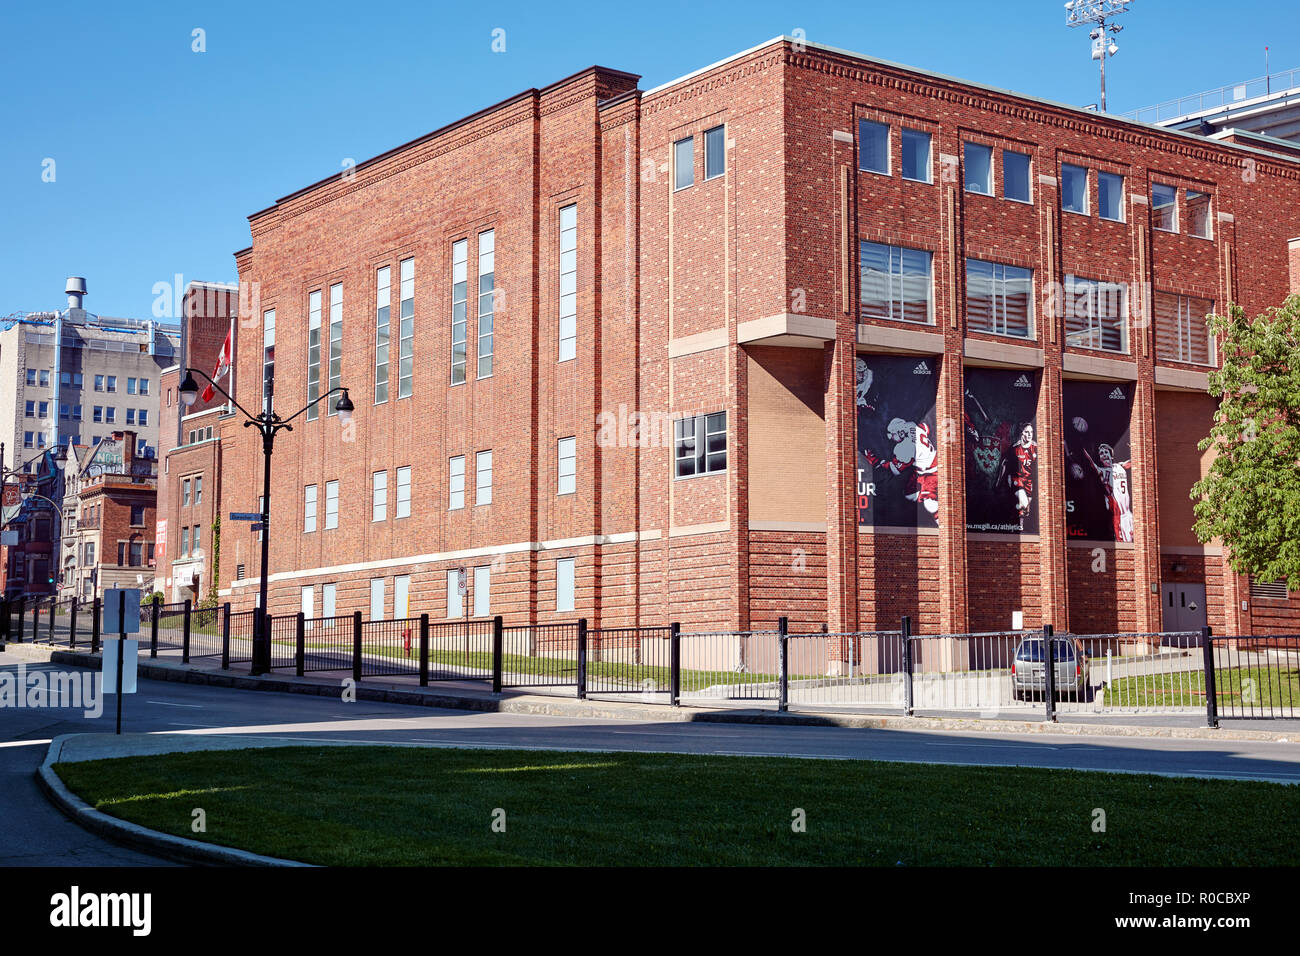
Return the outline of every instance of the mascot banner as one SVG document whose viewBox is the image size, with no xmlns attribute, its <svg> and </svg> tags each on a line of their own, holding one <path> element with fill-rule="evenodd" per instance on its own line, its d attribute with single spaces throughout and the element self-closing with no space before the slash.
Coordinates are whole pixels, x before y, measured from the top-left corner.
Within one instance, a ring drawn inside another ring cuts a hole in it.
<svg viewBox="0 0 1300 956">
<path fill-rule="evenodd" d="M 1038 372 L 974 367 L 965 369 L 964 407 L 966 510 L 967 531 L 1014 535 L 1038 533 L 1037 412 L 1039 381 Z"/>
</svg>

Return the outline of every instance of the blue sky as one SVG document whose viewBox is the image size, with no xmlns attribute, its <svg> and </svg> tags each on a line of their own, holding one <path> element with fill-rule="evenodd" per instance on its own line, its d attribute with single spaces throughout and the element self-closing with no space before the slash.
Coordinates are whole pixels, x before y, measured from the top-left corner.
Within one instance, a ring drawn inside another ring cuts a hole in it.
<svg viewBox="0 0 1300 956">
<path fill-rule="evenodd" d="M 249 244 L 247 215 L 340 169 L 345 158 L 360 161 L 525 89 L 545 85 L 594 63 L 641 74 L 644 90 L 797 27 L 815 41 L 1021 92 L 1083 105 L 1097 101 L 1097 70 L 1085 31 L 1068 29 L 1059 0 L 903 3 L 798 1 L 607 3 L 304 3 L 265 0 L 255 3 L 5 3 L 0 16 L 0 54 L 6 67 L 0 118 L 0 314 L 63 307 L 63 282 L 69 273 L 88 277 L 87 309 L 106 315 L 150 316 L 157 282 L 235 279 L 232 252 Z M 1285 3 L 1243 0 L 1226 7 L 1199 1 L 1135 0 L 1108 71 L 1108 106 L 1120 112 L 1264 74 L 1263 46 L 1270 45 L 1272 71 L 1300 67 L 1300 38 Z M 492 52 L 492 30 L 505 30 L 505 53 Z M 206 52 L 192 51 L 194 29 L 205 30 Z M 52 158 L 54 181 L 42 181 Z"/>
</svg>

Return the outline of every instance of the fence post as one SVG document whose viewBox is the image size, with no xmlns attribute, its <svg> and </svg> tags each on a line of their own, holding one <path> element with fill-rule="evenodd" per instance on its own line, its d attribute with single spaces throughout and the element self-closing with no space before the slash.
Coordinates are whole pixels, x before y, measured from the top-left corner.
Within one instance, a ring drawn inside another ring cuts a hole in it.
<svg viewBox="0 0 1300 956">
<path fill-rule="evenodd" d="M 7 598 L 0 597 L 0 651 L 4 648 L 9 635 L 10 619 L 10 604 Z"/>
<path fill-rule="evenodd" d="M 427 687 L 429 682 L 429 615 L 423 612 L 420 616 L 419 644 L 420 664 L 420 686 Z"/>
<path fill-rule="evenodd" d="M 360 610 L 355 610 L 353 616 L 353 681 L 359 683 L 362 677 L 362 615 Z"/>
<path fill-rule="evenodd" d="M 1056 690 L 1053 626 L 1047 623 L 1043 628 L 1044 653 L 1043 651 L 1045 681 L 1044 686 L 1045 708 L 1045 719 L 1049 722 L 1056 722 L 1055 694 Z"/>
<path fill-rule="evenodd" d="M 670 627 L 670 705 L 675 706 L 680 706 L 681 673 L 680 634 L 680 622 L 671 622 Z"/>
<path fill-rule="evenodd" d="M 190 656 L 192 617 L 192 603 L 191 599 L 184 600 L 182 644 L 182 664 L 189 664 Z"/>
<path fill-rule="evenodd" d="M 53 643 L 55 623 L 57 612 L 57 597 L 51 597 L 51 604 L 49 622 L 47 629 L 47 643 Z"/>
<path fill-rule="evenodd" d="M 151 637 L 150 658 L 157 658 L 158 642 L 158 635 L 161 601 L 159 595 L 154 594 L 151 603 Z"/>
<path fill-rule="evenodd" d="M 69 645 L 70 649 L 75 648 L 76 642 L 76 633 L 79 603 L 78 599 L 74 596 L 71 600 L 70 609 L 69 632 Z"/>
<path fill-rule="evenodd" d="M 503 619 L 499 615 L 494 617 L 493 622 L 492 652 L 493 656 L 492 671 L 492 693 L 502 693 L 503 679 Z"/>
<path fill-rule="evenodd" d="M 36 598 L 33 602 L 33 609 L 32 620 L 31 637 L 32 641 L 38 640 L 40 609 L 40 599 Z"/>
<path fill-rule="evenodd" d="M 904 710 L 906 716 L 914 716 L 914 703 L 913 672 L 914 668 L 911 641 L 911 621 L 909 616 L 905 615 L 901 618 L 900 631 L 902 648 L 904 679 Z"/>
<path fill-rule="evenodd" d="M 100 649 L 101 603 L 101 598 L 94 598 L 91 605 L 92 617 L 91 653 L 98 653 Z"/>
<path fill-rule="evenodd" d="M 231 613 L 230 606 L 230 602 L 225 602 L 222 607 L 223 612 L 222 617 L 222 650 L 221 665 L 223 670 L 229 669 L 230 620 Z"/>
<path fill-rule="evenodd" d="M 778 710 L 784 712 L 788 710 L 788 638 L 788 617 L 782 616 L 778 618 L 778 681 L 779 685 L 778 702 Z"/>
<path fill-rule="evenodd" d="M 1201 636 L 1204 660 L 1204 681 L 1206 697 L 1207 717 L 1207 727 L 1212 728 L 1219 728 L 1219 721 L 1217 707 L 1217 693 L 1213 646 L 1212 629 L 1208 626 L 1201 628 Z"/>
<path fill-rule="evenodd" d="M 24 639 L 23 637 L 25 625 L 26 605 L 26 601 L 25 597 L 20 597 L 18 603 L 18 624 L 14 638 L 16 643 L 22 643 Z"/>
<path fill-rule="evenodd" d="M 577 699 L 586 699 L 586 666 L 588 631 L 587 618 L 580 618 L 577 627 Z"/>
<path fill-rule="evenodd" d="M 304 676 L 305 668 L 305 613 L 298 611 L 296 621 L 295 673 L 299 677 Z"/>
</svg>

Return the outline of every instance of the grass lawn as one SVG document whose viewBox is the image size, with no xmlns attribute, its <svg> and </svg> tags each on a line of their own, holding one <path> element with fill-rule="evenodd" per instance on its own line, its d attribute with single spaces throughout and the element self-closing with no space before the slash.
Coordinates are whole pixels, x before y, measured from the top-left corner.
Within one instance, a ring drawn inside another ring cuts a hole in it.
<svg viewBox="0 0 1300 956">
<path fill-rule="evenodd" d="M 58 773 L 72 789 L 101 811 L 160 830 L 282 857 L 330 865 L 1120 865 L 1159 866 L 1292 865 L 1300 818 L 1295 789 L 1276 784 L 1019 768 L 987 768 L 755 757 L 362 747 L 296 747 L 151 756 L 57 765 Z M 195 807 L 206 812 L 207 832 L 198 836 L 189 829 Z M 791 831 L 794 808 L 806 811 L 806 833 Z M 1092 831 L 1095 807 L 1106 812 L 1106 832 Z M 492 832 L 495 809 L 504 809 L 506 832 Z"/>
<path fill-rule="evenodd" d="M 1220 713 L 1239 712 L 1271 708 L 1300 707 L 1300 672 L 1296 669 L 1235 667 L 1216 669 L 1216 695 Z M 1119 706 L 1181 706 L 1204 707 L 1206 702 L 1203 671 L 1182 672 L 1132 676 L 1117 679 L 1107 691 L 1106 702 Z M 1097 677 L 1099 670 L 1094 662 L 1093 677 Z"/>
</svg>

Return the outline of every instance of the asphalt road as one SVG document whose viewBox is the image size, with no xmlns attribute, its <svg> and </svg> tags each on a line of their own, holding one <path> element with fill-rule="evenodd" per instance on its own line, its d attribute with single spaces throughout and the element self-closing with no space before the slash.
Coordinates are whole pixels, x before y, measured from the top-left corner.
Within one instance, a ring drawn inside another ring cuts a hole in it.
<svg viewBox="0 0 1300 956">
<path fill-rule="evenodd" d="M 1300 745 L 1285 742 L 928 731 L 877 730 L 740 724 L 640 721 L 469 712 L 366 702 L 349 703 L 313 696 L 262 692 L 143 680 L 138 694 L 125 698 L 123 731 L 155 733 L 246 733 L 273 736 L 289 742 L 322 739 L 370 743 L 421 743 L 448 746 L 583 750 L 614 750 L 881 760 L 979 766 L 1032 766 L 1300 783 Z M 33 779 L 51 738 L 63 733 L 113 731 L 113 713 L 109 706 L 98 720 L 66 708 L 0 709 L 0 821 L 0 865 L 147 865 L 162 862 L 99 839 L 78 827 L 49 805 Z M 18 660 L 0 653 L 0 668 L 13 669 Z M 44 669 L 63 665 L 27 664 Z"/>
</svg>

